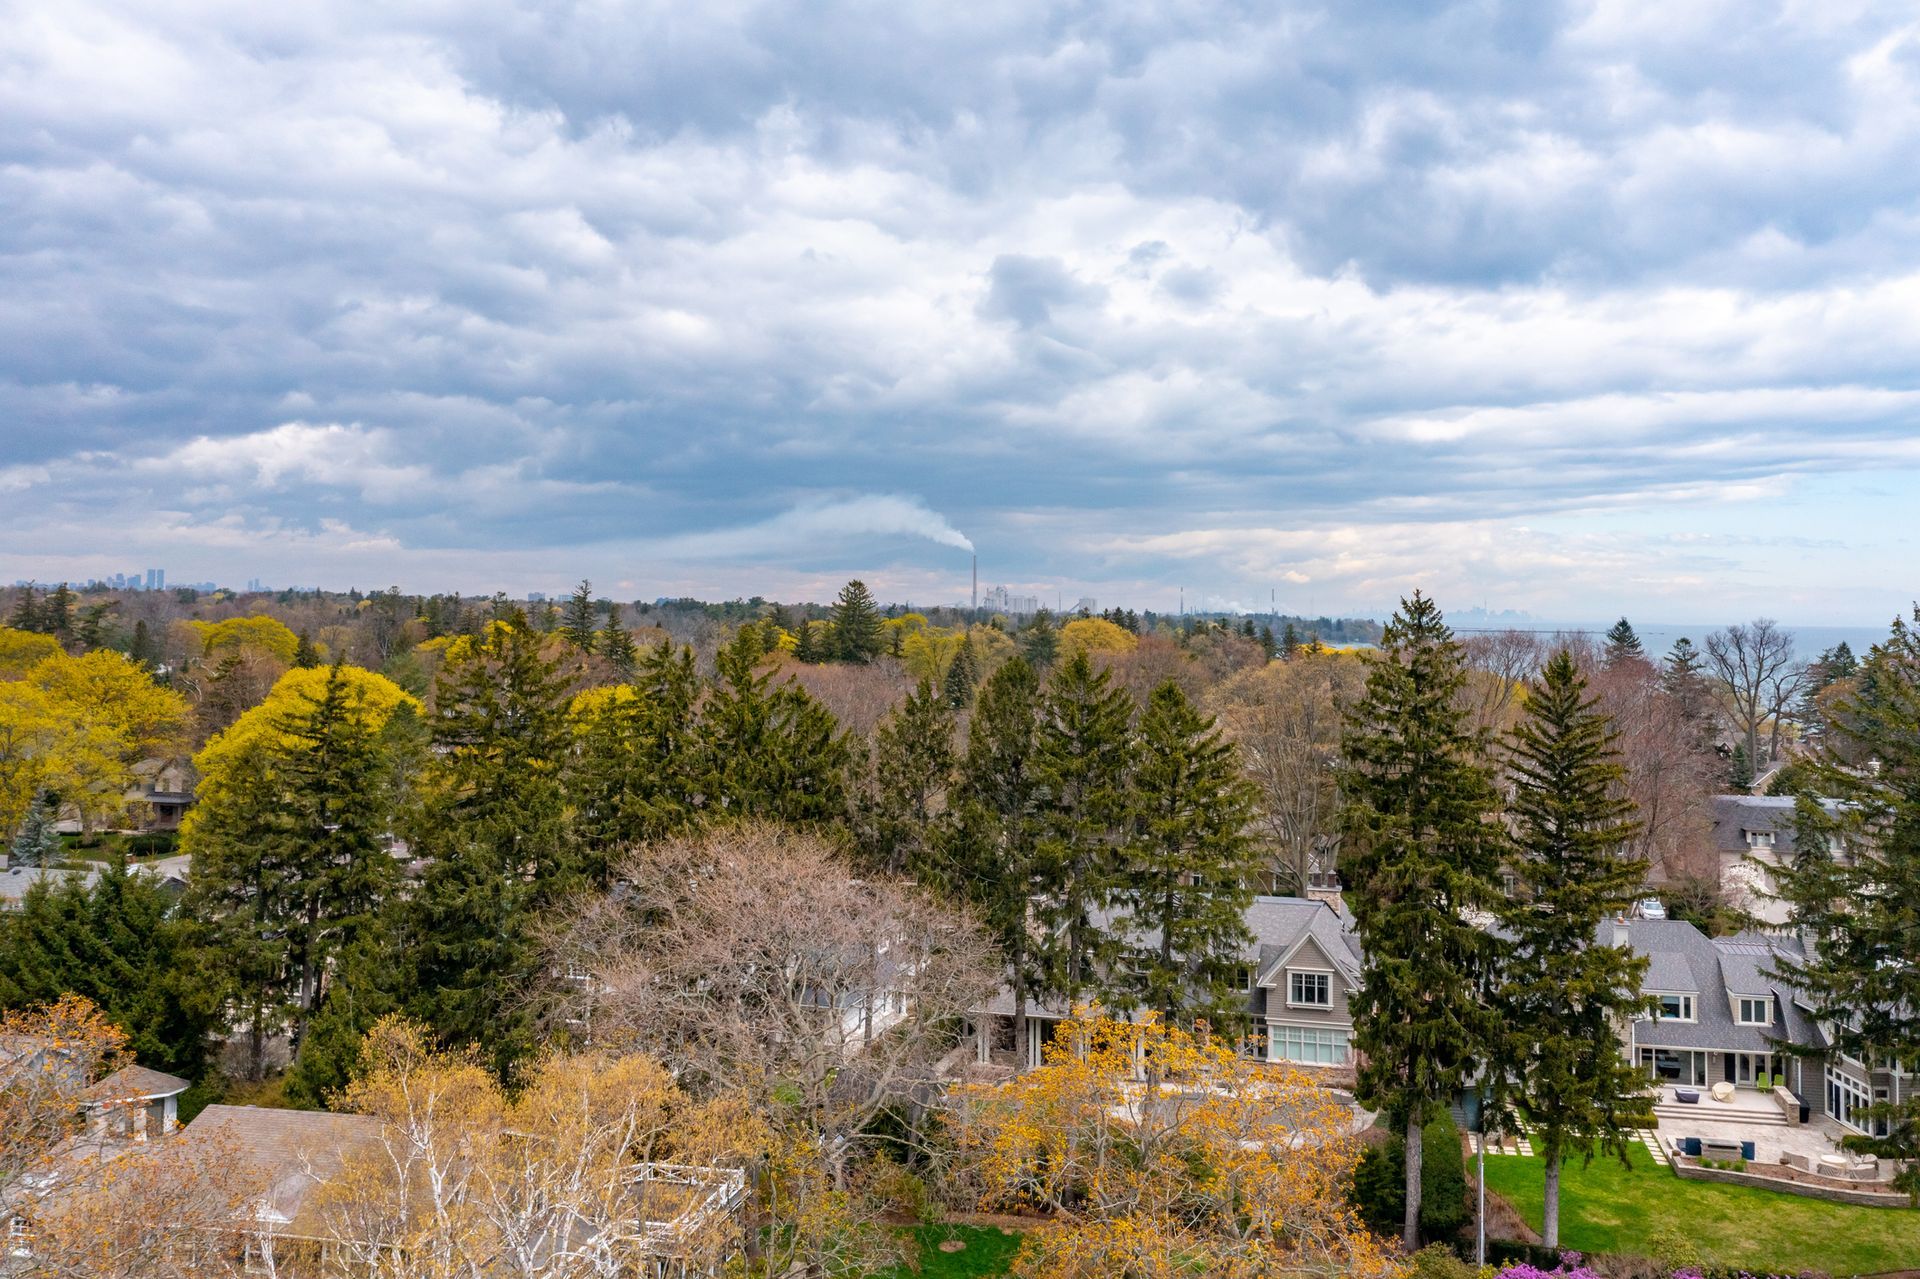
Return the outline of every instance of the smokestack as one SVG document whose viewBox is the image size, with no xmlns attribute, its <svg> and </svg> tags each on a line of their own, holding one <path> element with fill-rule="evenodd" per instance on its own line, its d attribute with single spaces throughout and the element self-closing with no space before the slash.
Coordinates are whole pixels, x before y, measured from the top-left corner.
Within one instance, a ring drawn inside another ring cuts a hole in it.
<svg viewBox="0 0 1920 1279">
<path fill-rule="evenodd" d="M 972 558 L 972 577 L 971 600 L 971 609 L 977 610 L 978 604 L 978 568 L 977 553 Z"/>
</svg>

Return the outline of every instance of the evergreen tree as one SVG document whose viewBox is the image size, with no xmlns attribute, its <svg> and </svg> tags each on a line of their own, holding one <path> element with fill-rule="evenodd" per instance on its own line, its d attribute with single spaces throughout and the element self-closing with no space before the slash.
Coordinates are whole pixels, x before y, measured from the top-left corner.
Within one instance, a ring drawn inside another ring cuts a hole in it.
<svg viewBox="0 0 1920 1279">
<path fill-rule="evenodd" d="M 1642 643 L 1627 618 L 1623 616 L 1607 631 L 1602 658 L 1603 664 L 1607 669 L 1613 669 L 1626 662 L 1645 661 L 1646 656 Z"/>
<path fill-rule="evenodd" d="M 1259 639 L 1265 659 L 1270 662 L 1279 654 L 1279 644 L 1270 625 L 1264 625 L 1260 628 Z"/>
<path fill-rule="evenodd" d="M 292 665 L 296 670 L 316 667 L 321 664 L 320 656 L 307 630 L 303 628 L 298 634 Z"/>
<path fill-rule="evenodd" d="M 758 628 L 747 628 L 716 656 L 717 678 L 703 705 L 700 726 L 703 762 L 700 789 L 708 818 L 719 820 L 754 817 L 804 826 L 840 820 L 846 813 L 846 778 L 851 759 L 850 745 L 829 711 L 791 680 L 774 685 L 772 671 L 758 670 Z"/>
<path fill-rule="evenodd" d="M 153 642 L 147 622 L 142 618 L 136 622 L 128 651 L 129 659 L 144 667 L 152 667 L 159 653 Z"/>
<path fill-rule="evenodd" d="M 1731 790 L 1738 793 L 1750 792 L 1755 780 L 1755 773 L 1744 742 L 1735 744 L 1728 758 L 1727 781 Z"/>
<path fill-rule="evenodd" d="M 117 601 L 108 601 L 90 605 L 83 610 L 78 631 L 78 641 L 83 650 L 92 651 L 106 646 L 106 617 L 117 605 Z"/>
<path fill-rule="evenodd" d="M 798 624 L 795 647 L 793 651 L 794 658 L 800 662 L 810 664 L 818 663 L 821 659 L 817 628 L 811 620 L 802 619 Z"/>
<path fill-rule="evenodd" d="M 1297 631 L 1293 623 L 1290 621 L 1285 624 L 1280 644 L 1280 654 L 1286 660 L 1292 660 L 1301 646 L 1301 642 Z"/>
<path fill-rule="evenodd" d="M 195 1080 L 207 1073 L 209 1036 L 224 1023 L 220 1003 L 197 978 L 200 964 L 189 946 L 189 926 L 174 916 L 174 896 L 153 877 L 128 872 L 123 860 L 110 863 L 90 886 L 73 877 L 56 888 L 42 883 L 28 889 L 19 912 L 0 927 L 0 1007 L 15 1008 L 50 1002 L 67 993 L 81 994 L 99 1006 L 108 1019 L 127 1032 L 129 1049 L 141 1063 Z"/>
<path fill-rule="evenodd" d="M 1024 659 L 1016 656 L 1001 665 L 981 686 L 969 727 L 967 745 L 954 793 L 954 820 L 947 836 L 943 869 L 937 880 L 972 905 L 1006 957 L 1008 980 L 1014 998 L 1016 1039 L 1024 1043 L 1028 1004 L 1044 995 L 1048 985 L 1042 949 L 1031 925 L 1031 899 L 1040 886 L 1039 809 L 1042 799 L 1035 758 L 1040 701 L 1039 681 Z"/>
<path fill-rule="evenodd" d="M 1042 608 L 1034 614 L 1027 625 L 1019 631 L 1018 640 L 1021 653 L 1036 670 L 1045 670 L 1053 664 L 1058 650 L 1058 631 L 1048 610 Z"/>
<path fill-rule="evenodd" d="M 36 633 L 43 632 L 45 628 L 39 595 L 34 584 L 30 582 L 20 588 L 8 625 L 14 629 Z"/>
<path fill-rule="evenodd" d="M 1083 650 L 1055 669 L 1044 691 L 1032 770 L 1041 796 L 1039 855 L 1041 898 L 1037 906 L 1048 957 L 1052 992 L 1069 1005 L 1106 991 L 1105 983 L 1116 955 L 1117 938 L 1098 916 L 1111 900 L 1128 813 L 1127 787 L 1134 759 L 1133 700 L 1124 687 L 1114 687 L 1107 669 L 1096 670 Z"/>
<path fill-rule="evenodd" d="M 943 683 L 942 694 L 948 705 L 955 710 L 964 710 L 971 706 L 978 681 L 978 665 L 971 636 L 965 636 L 962 640 L 948 666 Z"/>
<path fill-rule="evenodd" d="M 1792 905 L 1801 934 L 1813 943 L 1801 956 L 1781 962 L 1781 969 L 1826 1032 L 1830 1051 L 1879 1066 L 1890 1061 L 1910 1074 L 1920 1070 L 1920 926 L 1916 913 L 1920 898 L 1920 611 L 1917 606 L 1911 623 L 1896 618 L 1887 639 L 1872 647 L 1857 671 L 1858 689 L 1836 701 L 1830 727 L 1805 762 L 1808 783 L 1797 803 L 1796 859 L 1778 874 L 1781 895 Z M 1855 1121 L 1887 1135 L 1847 1135 L 1841 1143 L 1849 1149 L 1905 1163 L 1893 1183 L 1920 1201 L 1920 1092 L 1894 1088 L 1891 1098 L 1854 1111 Z"/>
<path fill-rule="evenodd" d="M 699 801 L 700 742 L 694 713 L 701 689 L 691 650 L 662 644 L 651 647 L 636 668 L 633 685 L 584 697 L 574 716 L 575 749 L 569 753 L 564 778 L 582 874 L 592 882 L 603 883 L 613 857 L 619 850 L 684 829 L 696 820 Z"/>
<path fill-rule="evenodd" d="M 9 851 L 9 866 L 46 868 L 59 860 L 63 851 L 56 828 L 58 817 L 57 806 L 45 791 L 39 791 L 35 795 L 11 843 Z"/>
<path fill-rule="evenodd" d="M 1201 715 L 1171 679 L 1154 690 L 1140 719 L 1138 764 L 1128 791 L 1130 835 L 1113 903 L 1135 932 L 1158 940 L 1126 957 L 1142 981 L 1141 1000 L 1171 1024 L 1187 1024 L 1198 1016 L 1222 1030 L 1243 1025 L 1247 1010 L 1234 980 L 1252 936 L 1244 921 L 1259 860 L 1246 833 L 1256 796 L 1241 772 L 1237 749 L 1223 738 L 1211 717 Z"/>
<path fill-rule="evenodd" d="M 403 913 L 399 903 L 393 903 L 370 923 L 339 956 L 335 974 L 300 1043 L 286 1077 L 285 1094 L 294 1105 L 318 1108 L 329 1104 L 351 1078 L 368 1031 L 379 1019 L 402 1010 L 400 975 L 407 970 L 400 943 Z"/>
<path fill-rule="evenodd" d="M 924 875 L 931 864 L 936 825 L 955 766 L 953 709 L 935 690 L 930 681 L 922 680 L 911 694 L 876 726 L 872 743 L 871 787 L 863 806 L 861 829 L 863 851 L 869 863 L 893 875 Z"/>
<path fill-rule="evenodd" d="M 1404 1240 L 1417 1246 L 1423 1127 L 1491 1058 L 1500 1038 L 1499 1018 L 1486 1000 L 1499 965 L 1499 941 L 1469 917 L 1493 908 L 1501 898 L 1497 798 L 1480 735 L 1470 728 L 1458 695 L 1466 680 L 1464 654 L 1432 602 L 1416 591 L 1387 626 L 1362 697 L 1348 710 L 1344 740 L 1343 879 L 1367 960 L 1362 983 L 1350 1001 L 1355 1024 L 1354 1046 L 1361 1057 L 1357 1095 L 1364 1105 L 1386 1112 L 1406 1131 L 1407 1186 Z"/>
<path fill-rule="evenodd" d="M 598 648 L 623 682 L 634 679 L 639 658 L 638 649 L 631 635 L 622 624 L 620 606 L 615 604 L 609 613 L 607 621 L 599 635 Z"/>
<path fill-rule="evenodd" d="M 1601 939 L 1602 923 L 1627 911 L 1644 882 L 1649 865 L 1626 852 L 1636 828 L 1610 719 L 1590 696 L 1569 652 L 1553 655 L 1526 700 L 1524 717 L 1511 732 L 1507 748 L 1514 867 L 1525 896 L 1504 912 L 1512 949 L 1498 1003 L 1506 1024 L 1505 1069 L 1496 1079 L 1509 1086 L 1545 1164 L 1544 1245 L 1559 1246 L 1560 1169 L 1567 1156 L 1612 1152 L 1624 1159 L 1637 1129 L 1653 1125 L 1644 1074 L 1618 1051 L 1615 1029 L 1647 1008 L 1638 990 L 1648 961 Z"/>
<path fill-rule="evenodd" d="M 594 651 L 595 629 L 594 625 L 595 611 L 590 581 L 583 579 L 574 589 L 565 611 L 562 632 L 568 642 L 581 652 L 589 653 Z"/>
<path fill-rule="evenodd" d="M 423 789 L 430 796 L 417 844 L 430 860 L 405 924 L 404 949 L 410 968 L 406 1011 L 430 1025 L 446 1043 L 485 1045 L 495 1069 L 504 1075 L 532 1046 L 532 1018 L 522 994 L 534 979 L 537 959 L 531 931 L 533 913 L 582 883 L 568 831 L 560 775 L 570 745 L 566 719 L 567 689 L 540 636 L 515 619 L 452 651 L 436 687 L 432 754 Z"/>
<path fill-rule="evenodd" d="M 59 639 L 63 645 L 72 643 L 74 637 L 73 612 L 76 596 L 67 583 L 63 581 L 54 591 L 48 594 L 41 606 L 41 626 L 43 630 Z"/>
<path fill-rule="evenodd" d="M 863 582 L 857 579 L 849 582 L 843 587 L 832 608 L 833 657 L 839 661 L 861 664 L 870 662 L 883 651 L 882 619 L 876 602 Z"/>
</svg>

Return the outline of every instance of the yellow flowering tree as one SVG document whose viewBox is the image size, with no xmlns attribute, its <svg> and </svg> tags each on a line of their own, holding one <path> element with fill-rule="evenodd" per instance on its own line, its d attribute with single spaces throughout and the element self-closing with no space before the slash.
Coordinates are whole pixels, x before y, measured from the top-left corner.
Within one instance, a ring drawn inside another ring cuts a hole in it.
<svg viewBox="0 0 1920 1279">
<path fill-rule="evenodd" d="M 186 623 L 200 642 L 203 653 L 210 655 L 220 650 L 252 647 L 264 650 L 284 663 L 290 663 L 294 660 L 299 641 L 297 635 L 283 623 L 269 616 L 256 615 L 211 622 L 193 620 Z"/>
<path fill-rule="evenodd" d="M 1359 1151 L 1348 1108 L 1299 1071 L 1251 1062 L 1227 1043 L 1159 1024 L 1123 1022 L 1093 1013 L 1061 1024 L 1041 1068 L 1003 1084 L 968 1087 L 954 1094 L 952 1118 L 964 1173 L 977 1183 L 984 1208 L 1036 1212 L 1048 1220 L 1024 1240 L 1013 1270 L 1022 1279 L 1179 1279 L 1199 1275 L 1237 1279 L 1271 1276 L 1335 1275 L 1366 1279 L 1403 1273 L 1389 1246 L 1365 1229 L 1350 1206 L 1348 1192 Z"/>
<path fill-rule="evenodd" d="M 62 651 L 59 641 L 51 636 L 0 625 L 0 679 L 11 679 L 21 677 L 41 661 Z"/>
<path fill-rule="evenodd" d="M 1067 623 L 1060 631 L 1057 659 L 1063 662 L 1080 653 L 1131 653 L 1138 645 L 1138 637 L 1123 627 L 1102 618 L 1080 618 Z"/>
<path fill-rule="evenodd" d="M 36 664 L 21 682 L 0 685 L 0 817 L 18 814 L 22 791 L 28 803 L 37 788 L 54 792 L 88 829 L 113 819 L 123 811 L 135 764 L 147 756 L 166 753 L 178 746 L 187 721 L 188 705 L 179 694 L 156 685 L 146 670 L 115 651 L 100 650 L 76 657 L 60 651 Z"/>
</svg>

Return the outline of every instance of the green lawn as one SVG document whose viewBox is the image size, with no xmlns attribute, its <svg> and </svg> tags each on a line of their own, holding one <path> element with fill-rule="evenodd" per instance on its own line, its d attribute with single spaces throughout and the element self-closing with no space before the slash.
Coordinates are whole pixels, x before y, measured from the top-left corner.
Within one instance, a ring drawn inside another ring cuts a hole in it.
<svg viewBox="0 0 1920 1279">
<path fill-rule="evenodd" d="M 1020 1242 L 1019 1235 L 996 1228 L 961 1225 L 916 1226 L 910 1233 L 917 1237 L 920 1248 L 918 1272 L 904 1267 L 880 1273 L 876 1279 L 958 1279 L 1006 1275 L 1013 1255 Z M 942 1252 L 938 1246 L 949 1238 L 963 1242 L 966 1246 L 957 1252 Z"/>
<path fill-rule="evenodd" d="M 1821 1270 L 1840 1277 L 1912 1267 L 1920 1257 L 1920 1211 L 1841 1205 L 1743 1186 L 1679 1180 L 1641 1149 L 1633 1147 L 1631 1171 L 1609 1156 L 1583 1169 L 1576 1163 L 1565 1168 L 1562 1180 L 1562 1245 L 1575 1250 L 1645 1255 L 1647 1238 L 1667 1223 L 1677 1224 L 1699 1247 L 1704 1261 L 1733 1266 Z M 1504 1196 L 1537 1230 L 1542 1220 L 1542 1162 L 1538 1157 L 1490 1156 L 1486 1161 L 1488 1188 Z"/>
</svg>

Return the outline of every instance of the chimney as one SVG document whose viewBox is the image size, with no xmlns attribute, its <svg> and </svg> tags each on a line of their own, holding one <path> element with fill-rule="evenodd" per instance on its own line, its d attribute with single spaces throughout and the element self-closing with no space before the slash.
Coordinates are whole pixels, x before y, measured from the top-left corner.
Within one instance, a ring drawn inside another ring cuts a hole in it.
<svg viewBox="0 0 1920 1279">
<path fill-rule="evenodd" d="M 1630 928 L 1624 914 L 1616 914 L 1612 922 L 1612 946 L 1619 948 L 1630 948 Z"/>
<path fill-rule="evenodd" d="M 971 608 L 976 611 L 978 607 L 978 577 L 977 554 L 972 556 L 972 573 Z"/>
</svg>

